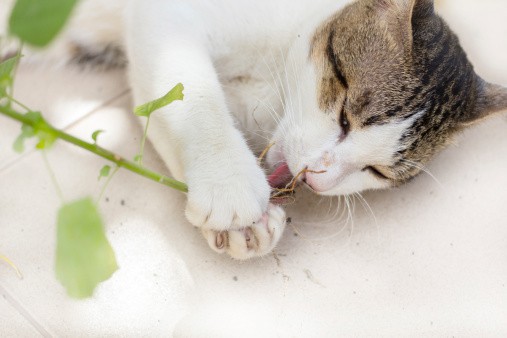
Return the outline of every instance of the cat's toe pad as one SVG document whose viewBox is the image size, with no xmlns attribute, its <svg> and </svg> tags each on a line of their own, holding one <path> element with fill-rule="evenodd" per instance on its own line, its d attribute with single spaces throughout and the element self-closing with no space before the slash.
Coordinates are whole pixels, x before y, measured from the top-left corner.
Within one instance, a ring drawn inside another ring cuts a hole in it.
<svg viewBox="0 0 507 338">
<path fill-rule="evenodd" d="M 242 260 L 267 254 L 271 252 L 279 240 L 285 227 L 285 212 L 279 206 L 270 205 L 267 213 L 264 214 L 260 220 L 251 226 L 238 229 L 233 229 L 226 231 L 218 231 L 206 229 L 202 230 L 204 236 L 207 240 L 210 247 L 220 253 L 226 252 L 233 258 Z"/>
</svg>

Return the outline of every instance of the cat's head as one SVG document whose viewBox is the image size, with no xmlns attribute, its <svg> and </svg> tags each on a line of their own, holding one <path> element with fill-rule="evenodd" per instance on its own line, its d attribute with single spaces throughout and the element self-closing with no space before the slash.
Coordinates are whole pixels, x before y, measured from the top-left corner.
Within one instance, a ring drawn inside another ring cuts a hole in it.
<svg viewBox="0 0 507 338">
<path fill-rule="evenodd" d="M 316 192 L 326 195 L 350 194 L 364 190 L 398 186 L 419 174 L 426 163 L 449 142 L 457 132 L 492 113 L 507 109 L 507 89 L 486 83 L 474 71 L 456 37 L 440 17 L 435 14 L 432 0 L 359 0 L 349 5 L 309 32 L 307 36 L 301 35 L 294 44 L 287 59 L 285 93 L 285 115 L 274 137 L 275 145 L 268 154 L 268 163 L 275 167 L 285 161 L 293 175 L 307 168 L 304 180 Z"/>
</svg>

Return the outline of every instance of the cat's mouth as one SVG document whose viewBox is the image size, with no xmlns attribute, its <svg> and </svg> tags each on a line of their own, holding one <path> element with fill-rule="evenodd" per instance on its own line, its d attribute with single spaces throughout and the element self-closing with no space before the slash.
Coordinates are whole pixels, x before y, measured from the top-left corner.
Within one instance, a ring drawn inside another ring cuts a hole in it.
<svg viewBox="0 0 507 338">
<path fill-rule="evenodd" d="M 283 162 L 275 168 L 275 169 L 268 177 L 268 181 L 270 186 L 275 189 L 284 189 L 293 181 L 294 177 L 289 168 L 286 162 Z"/>
<path fill-rule="evenodd" d="M 303 168 L 299 173 L 293 175 L 289 167 L 286 162 L 281 162 L 275 169 L 268 177 L 268 182 L 272 189 L 272 197 L 276 197 L 290 195 L 294 194 L 294 190 L 298 183 L 302 182 L 313 191 L 318 193 L 320 190 L 315 189 L 312 185 L 308 183 L 306 177 L 307 173 L 316 174 L 324 174 L 328 172 L 325 170 L 319 171 L 309 170 L 308 167 Z"/>
</svg>

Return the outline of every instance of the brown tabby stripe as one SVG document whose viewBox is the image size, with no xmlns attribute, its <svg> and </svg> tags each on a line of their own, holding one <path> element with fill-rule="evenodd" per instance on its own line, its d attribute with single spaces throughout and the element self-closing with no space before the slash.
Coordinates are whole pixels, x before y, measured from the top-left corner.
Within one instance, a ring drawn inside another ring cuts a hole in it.
<svg viewBox="0 0 507 338">
<path fill-rule="evenodd" d="M 403 118 L 408 118 L 421 111 L 426 111 L 400 139 L 400 143 L 406 146 L 395 155 L 398 160 L 392 169 L 406 167 L 403 161 L 404 158 L 410 158 L 412 162 L 425 163 L 433 153 L 434 149 L 442 147 L 448 140 L 448 133 L 455 129 L 456 122 L 464 116 L 467 112 L 472 110 L 475 103 L 475 88 L 477 79 L 472 67 L 460 46 L 457 38 L 440 18 L 435 16 L 430 27 L 414 27 L 414 45 L 413 54 L 414 70 L 416 74 L 420 74 L 420 85 L 416 87 L 405 101 L 405 112 Z M 414 167 L 411 171 L 417 171 Z"/>
<path fill-rule="evenodd" d="M 348 89 L 348 83 L 342 71 L 341 62 L 340 60 L 334 51 L 333 44 L 335 33 L 333 29 L 330 34 L 327 42 L 326 53 L 329 60 L 333 68 L 334 74 L 335 76 L 341 84 L 345 89 Z"/>
</svg>

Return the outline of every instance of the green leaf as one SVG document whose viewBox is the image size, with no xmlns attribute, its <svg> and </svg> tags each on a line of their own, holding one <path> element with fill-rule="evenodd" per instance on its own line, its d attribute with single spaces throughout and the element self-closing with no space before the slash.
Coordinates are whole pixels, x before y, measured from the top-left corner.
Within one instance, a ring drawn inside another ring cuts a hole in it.
<svg viewBox="0 0 507 338">
<path fill-rule="evenodd" d="M 21 153 L 24 151 L 24 143 L 26 139 L 33 137 L 36 135 L 36 131 L 33 127 L 29 125 L 23 124 L 21 127 L 21 133 L 17 138 L 14 143 L 13 148 L 16 152 Z"/>
<path fill-rule="evenodd" d="M 19 58 L 19 56 L 14 56 L 8 59 L 7 59 L 0 63 L 0 77 L 7 76 L 11 76 L 16 64 Z"/>
<path fill-rule="evenodd" d="M 140 154 L 139 154 L 135 156 L 133 160 L 134 160 L 134 162 L 138 164 L 141 163 L 142 159 L 142 155 Z"/>
<path fill-rule="evenodd" d="M 111 166 L 107 165 L 104 165 L 100 171 L 100 173 L 98 179 L 99 180 L 104 177 L 104 178 L 109 176 L 111 170 Z"/>
<path fill-rule="evenodd" d="M 57 232 L 56 277 L 66 289 L 70 296 L 76 298 L 84 298 L 91 297 L 96 286 L 100 283 L 110 278 L 118 268 L 114 252 L 105 235 L 101 219 L 94 203 L 91 198 L 85 198 L 61 207 L 58 215 Z"/>
<path fill-rule="evenodd" d="M 21 128 L 21 133 L 16 139 L 13 145 L 13 149 L 18 153 L 22 153 L 24 150 L 24 144 L 25 140 L 34 136 L 35 136 L 35 133 L 34 128 L 28 125 L 22 125 Z"/>
<path fill-rule="evenodd" d="M 24 141 L 29 138 L 34 137 L 34 136 L 38 138 L 38 142 L 35 147 L 40 150 L 49 148 L 56 140 L 57 136 L 54 130 L 50 128 L 46 121 L 43 118 L 40 112 L 29 112 L 25 114 L 25 118 L 26 117 L 33 121 L 34 125 L 32 126 L 23 124 L 21 128 L 21 133 L 14 142 L 13 149 L 19 153 L 24 151 Z"/>
<path fill-rule="evenodd" d="M 29 112 L 24 115 L 30 118 L 35 122 L 34 128 L 35 136 L 38 137 L 39 141 L 35 147 L 40 150 L 47 149 L 51 147 L 58 137 L 54 129 L 52 129 L 42 116 L 40 112 Z"/>
<path fill-rule="evenodd" d="M 13 74 L 12 74 L 19 59 L 19 56 L 15 56 L 13 57 L 8 59 L 0 63 L 0 97 L 5 96 L 6 92 L 6 89 L 12 86 L 13 80 Z"/>
<path fill-rule="evenodd" d="M 176 100 L 183 100 L 184 97 L 183 92 L 184 88 L 182 84 L 178 83 L 174 88 L 170 90 L 167 94 L 160 98 L 150 102 L 144 104 L 135 108 L 134 113 L 135 115 L 140 116 L 149 117 L 153 112 L 170 104 Z"/>
<path fill-rule="evenodd" d="M 39 47 L 43 47 L 50 43 L 53 38 L 59 33 L 67 21 L 78 0 L 17 0 L 10 17 L 9 22 L 9 27 L 10 33 L 18 37 L 22 40 L 32 45 Z"/>
<path fill-rule="evenodd" d="M 36 146 L 37 149 L 41 150 L 50 148 L 56 140 L 57 139 L 57 135 L 51 132 L 49 132 L 42 130 L 38 130 L 37 132 L 37 136 L 39 139 L 39 141 Z"/>
<path fill-rule="evenodd" d="M 93 131 L 92 138 L 95 144 L 97 143 L 97 138 L 100 134 L 104 132 L 104 130 L 96 130 L 94 133 Z"/>
<path fill-rule="evenodd" d="M 25 116 L 37 125 L 37 130 L 39 126 L 40 127 L 41 124 L 45 123 L 45 122 L 40 112 L 33 112 L 33 111 L 25 114 Z"/>
</svg>

